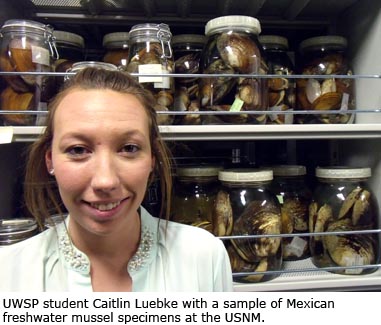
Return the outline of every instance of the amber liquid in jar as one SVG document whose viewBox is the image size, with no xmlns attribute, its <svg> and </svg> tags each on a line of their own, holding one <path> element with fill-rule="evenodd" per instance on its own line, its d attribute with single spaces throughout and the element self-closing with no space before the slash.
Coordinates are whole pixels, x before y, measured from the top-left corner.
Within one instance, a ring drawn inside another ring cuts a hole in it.
<svg viewBox="0 0 381 325">
<path fill-rule="evenodd" d="M 221 168 L 217 167 L 183 167 L 177 169 L 177 177 L 174 188 L 173 194 L 172 215 L 171 220 L 200 227 L 212 232 L 212 217 L 215 201 L 219 186 L 218 173 Z"/>
<path fill-rule="evenodd" d="M 52 57 L 57 58 L 58 56 L 53 36 L 53 28 L 35 21 L 25 20 L 7 20 L 1 29 L 0 71 L 9 72 L 53 72 Z M 49 99 L 54 95 L 55 87 L 53 78 L 45 75 L 26 75 L 15 75 L 3 76 L 7 85 L 0 95 L 1 107 L 2 110 L 20 111 L 20 114 L 6 114 L 0 115 L 5 125 L 25 126 L 44 125 L 46 116 L 42 115 L 22 113 L 22 111 L 46 111 Z"/>
<path fill-rule="evenodd" d="M 361 267 L 379 263 L 380 255 L 379 241 L 376 234 L 346 234 L 341 232 L 350 231 L 357 231 L 377 229 L 379 220 L 377 203 L 374 195 L 367 184 L 371 174 L 370 168 L 348 168 L 329 167 L 325 168 L 317 168 L 316 173 L 319 183 L 314 192 L 309 211 L 309 225 L 311 233 L 319 233 L 340 232 L 334 235 L 317 235 L 311 237 L 310 245 L 312 260 L 317 267 L 341 267 L 336 270 L 330 270 L 334 273 L 350 275 L 358 275 L 372 273 L 378 269 L 374 267 Z"/>
<path fill-rule="evenodd" d="M 240 74 L 267 74 L 267 69 L 261 45 L 258 40 L 258 35 L 261 30 L 260 23 L 256 18 L 245 16 L 223 16 L 211 20 L 206 24 L 205 33 L 208 39 L 203 52 L 201 62 L 201 71 L 205 74 L 221 74 L 230 75 L 234 74 L 238 76 L 228 76 L 201 78 L 199 88 L 201 109 L 205 111 L 227 112 L 237 112 L 229 115 L 217 114 L 203 115 L 203 124 L 223 124 L 227 123 L 240 124 L 249 123 L 264 124 L 266 120 L 266 114 L 245 114 L 245 111 L 267 110 L 268 104 L 266 78 L 239 77 Z"/>
<path fill-rule="evenodd" d="M 281 206 L 282 234 L 295 234 L 295 237 L 282 237 L 283 255 L 283 261 L 289 261 L 300 260 L 310 256 L 309 247 L 309 236 L 298 236 L 297 233 L 308 233 L 308 216 L 309 206 L 311 202 L 312 195 L 311 191 L 307 186 L 304 177 L 306 174 L 306 170 L 305 166 L 297 165 L 278 165 L 269 167 L 273 170 L 274 178 L 271 189 L 278 199 Z"/>
<path fill-rule="evenodd" d="M 321 78 L 297 79 L 297 106 L 299 110 L 319 110 L 328 112 L 321 114 L 297 115 L 298 123 L 323 123 L 327 124 L 336 123 L 352 123 L 354 119 L 354 115 L 348 112 L 355 107 L 354 88 L 354 79 L 338 78 L 333 77 L 331 78 Z M 347 40 L 343 37 L 339 36 L 320 36 L 304 40 L 300 45 L 300 50 L 302 58 L 301 74 L 326 76 L 333 75 L 353 75 L 346 55 Z M 330 113 L 331 110 L 340 111 L 340 113 Z"/>
<path fill-rule="evenodd" d="M 259 272 L 255 274 L 234 276 L 234 281 L 254 283 L 274 279 L 278 274 L 266 274 L 267 271 L 277 271 L 281 269 L 282 261 L 282 248 L 280 236 L 268 237 L 262 235 L 281 235 L 281 213 L 279 203 L 275 195 L 269 189 L 273 174 L 271 170 L 239 169 L 219 171 L 219 179 L 223 184 L 217 195 L 213 221 L 214 234 L 220 236 L 237 236 L 258 235 L 258 238 L 235 238 L 225 242 L 230 259 L 233 273 L 242 272 Z"/>
</svg>

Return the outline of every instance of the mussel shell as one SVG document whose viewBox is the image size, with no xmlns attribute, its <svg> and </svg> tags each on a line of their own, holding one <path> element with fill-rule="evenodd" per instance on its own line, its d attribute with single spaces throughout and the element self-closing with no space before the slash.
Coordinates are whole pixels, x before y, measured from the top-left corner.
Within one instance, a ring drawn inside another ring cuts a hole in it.
<svg viewBox="0 0 381 325">
<path fill-rule="evenodd" d="M 251 73 L 258 73 L 260 68 L 261 62 L 261 55 L 259 50 L 255 42 L 247 35 L 236 33 L 222 33 L 218 38 L 216 44 L 219 53 L 225 64 L 232 67 L 239 72 L 244 74 Z"/>
<path fill-rule="evenodd" d="M 232 234 L 235 235 L 269 235 L 267 234 L 277 235 L 281 233 L 281 214 L 279 206 L 269 203 L 265 204 L 261 201 L 251 201 L 248 205 L 241 216 L 235 221 Z M 281 241 L 280 237 L 264 237 L 266 238 L 250 239 L 233 239 L 231 240 L 238 253 L 245 261 L 254 262 L 261 258 L 275 255 L 280 248 Z"/>
<path fill-rule="evenodd" d="M 33 109 L 34 105 L 34 94 L 29 92 L 25 93 L 18 93 L 13 90 L 9 85 L 0 95 L 1 105 L 1 109 L 4 110 L 20 111 Z M 35 117 L 29 115 L 23 114 L 7 114 L 2 116 L 6 123 L 10 125 L 31 125 Z"/>
</svg>

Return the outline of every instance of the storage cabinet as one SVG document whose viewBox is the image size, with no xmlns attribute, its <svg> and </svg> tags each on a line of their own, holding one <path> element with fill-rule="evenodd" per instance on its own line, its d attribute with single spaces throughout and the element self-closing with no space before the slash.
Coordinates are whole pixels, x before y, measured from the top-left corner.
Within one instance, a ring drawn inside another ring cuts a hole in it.
<svg viewBox="0 0 381 325">
<path fill-rule="evenodd" d="M 207 1 L 145 0 L 141 1 L 105 0 L 60 1 L 40 0 L 23 0 L 11 5 L 6 0 L 0 0 L 0 24 L 9 18 L 29 19 L 51 24 L 55 29 L 64 30 L 82 35 L 86 41 L 86 57 L 90 60 L 100 60 L 103 54 L 102 39 L 106 33 L 121 31 L 129 31 L 132 25 L 142 22 L 164 22 L 170 25 L 173 34 L 194 33 L 203 34 L 205 23 L 210 19 L 218 16 L 231 14 L 252 15 L 261 21 L 263 34 L 276 34 L 288 37 L 291 49 L 295 50 L 303 39 L 314 36 L 328 34 L 337 34 L 347 37 L 349 44 L 349 57 L 352 63 L 356 85 L 355 124 L 231 125 L 161 125 L 160 130 L 164 138 L 175 146 L 179 161 L 205 162 L 224 161 L 228 166 L 243 165 L 247 167 L 283 163 L 306 165 L 310 183 L 314 181 L 314 168 L 319 165 L 371 166 L 373 176 L 370 185 L 381 207 L 381 60 L 381 48 L 379 41 L 381 34 L 381 2 L 371 0 L 309 0 Z M 301 261 L 285 262 L 280 276 L 268 282 L 252 284 L 236 284 L 235 289 L 240 291 L 345 290 L 381 290 L 381 269 L 369 275 L 353 276 L 344 276 L 317 269 L 308 258 Z M 23 155 L 29 144 L 42 131 L 44 127 L 0 127 L 0 165 L 2 176 L 0 191 L 0 212 L 2 216 L 10 217 L 23 215 L 21 192 L 24 160 Z M 299 114 L 295 110 L 289 114 Z M 3 107 L 0 114 L 7 110 Z M 299 54 L 294 52 L 296 60 Z"/>
</svg>

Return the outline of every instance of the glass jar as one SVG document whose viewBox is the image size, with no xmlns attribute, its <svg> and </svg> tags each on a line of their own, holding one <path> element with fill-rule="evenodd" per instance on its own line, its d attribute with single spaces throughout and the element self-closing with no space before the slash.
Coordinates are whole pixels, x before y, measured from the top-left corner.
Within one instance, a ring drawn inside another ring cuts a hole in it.
<svg viewBox="0 0 381 325">
<path fill-rule="evenodd" d="M 171 39 L 172 35 L 168 25 L 164 24 L 157 24 L 147 23 L 145 24 L 139 24 L 132 27 L 129 34 L 130 40 L 130 47 L 127 71 L 131 73 L 148 74 L 152 76 L 139 76 L 138 80 L 146 89 L 150 90 L 156 99 L 155 111 L 168 112 L 174 109 L 174 77 L 164 77 L 163 74 L 174 73 L 174 60 L 171 45 Z M 158 124 L 172 124 L 174 119 L 173 115 L 163 113 L 158 115 Z M 157 76 L 154 74 L 162 74 Z"/>
<path fill-rule="evenodd" d="M 80 35 L 64 31 L 55 30 L 53 32 L 54 38 L 55 36 L 57 50 L 59 55 L 59 59 L 54 62 L 54 68 L 55 72 L 65 73 L 76 62 L 80 62 L 84 60 L 84 49 L 85 47 L 84 38 Z M 56 76 L 56 90 L 58 92 L 64 81 L 64 77 Z"/>
<path fill-rule="evenodd" d="M 273 178 L 272 170 L 240 169 L 220 171 L 218 177 L 223 185 L 217 195 L 213 219 L 214 233 L 219 236 L 266 235 L 279 235 L 281 231 L 281 215 L 280 206 L 276 196 L 270 191 L 269 187 Z M 277 271 L 281 269 L 282 261 L 282 254 L 281 237 L 262 237 L 246 239 L 231 239 L 230 242 L 225 241 L 229 255 L 233 272 L 263 272 L 257 274 L 238 276 L 234 276 L 234 280 L 241 282 L 261 282 L 275 278 L 277 274 L 265 274 L 266 271 Z"/>
<path fill-rule="evenodd" d="M 221 168 L 216 166 L 194 166 L 190 167 L 183 167 L 177 168 L 177 175 L 173 193 L 172 215 L 171 220 L 187 224 L 198 226 L 212 232 L 212 214 L 216 196 L 219 188 L 218 173 Z"/>
<path fill-rule="evenodd" d="M 319 182 L 313 194 L 313 199 L 309 210 L 309 225 L 311 233 L 355 231 L 377 229 L 379 219 L 377 201 L 368 184 L 371 174 L 371 168 L 356 168 L 334 167 L 321 168 L 317 167 L 316 176 Z M 318 235 L 311 237 L 310 248 L 313 263 L 319 267 L 342 267 L 331 272 L 341 274 L 360 275 L 374 272 L 377 268 L 364 268 L 360 266 L 379 263 L 380 250 L 377 235 L 373 234 L 352 234 Z"/>
<path fill-rule="evenodd" d="M 179 74 L 197 74 L 201 73 L 200 68 L 200 61 L 202 52 L 207 38 L 203 35 L 191 34 L 180 34 L 182 35 L 177 35 L 172 38 L 172 44 L 175 62 L 175 71 Z M 199 89 L 198 91 L 199 78 L 192 77 L 188 78 L 184 77 L 179 77 L 175 79 L 175 108 L 182 111 L 200 111 L 200 106 L 198 97 Z M 201 124 L 201 116 L 197 114 L 191 114 L 189 115 L 179 116 L 176 120 L 176 124 Z"/>
<path fill-rule="evenodd" d="M 223 16 L 208 21 L 205 28 L 205 33 L 208 39 L 203 52 L 201 62 L 201 71 L 205 74 L 237 74 L 237 76 L 228 76 L 204 78 L 200 78 L 200 104 L 202 110 L 215 111 L 242 112 L 242 114 L 203 115 L 203 124 L 233 123 L 238 124 L 249 123 L 264 124 L 266 120 L 266 114 L 250 115 L 243 112 L 250 110 L 266 110 L 268 106 L 267 99 L 267 84 L 266 79 L 243 77 L 239 78 L 238 74 L 267 74 L 267 69 L 262 48 L 258 40 L 261 29 L 259 21 L 255 18 L 247 16 Z"/>
<path fill-rule="evenodd" d="M 305 166 L 297 165 L 278 165 L 269 167 L 273 170 L 274 178 L 271 189 L 276 195 L 281 206 L 282 226 L 282 234 L 288 234 L 308 233 L 308 211 L 312 196 L 311 191 L 305 181 L 306 170 Z M 309 256 L 309 236 L 296 236 L 292 237 L 286 237 L 282 238 L 283 254 L 283 261 L 301 260 Z"/>
<path fill-rule="evenodd" d="M 107 34 L 103 37 L 103 46 L 106 50 L 106 54 L 102 57 L 104 62 L 113 64 L 117 66 L 121 70 L 126 70 L 127 68 L 129 53 L 129 32 L 116 32 Z"/>
<path fill-rule="evenodd" d="M 325 114 L 297 115 L 298 119 L 298 123 L 352 123 L 354 120 L 354 114 L 348 114 L 348 110 L 354 109 L 355 105 L 354 90 L 354 80 L 334 77 L 330 78 L 321 78 L 297 79 L 297 107 L 301 110 L 325 110 L 323 111 L 336 110 L 343 112 L 339 114 Z M 300 69 L 302 74 L 311 75 L 352 75 L 346 55 L 347 42 L 346 38 L 339 36 L 319 36 L 304 40 L 300 45 L 300 52 L 302 57 L 302 61 Z"/>
<path fill-rule="evenodd" d="M 263 47 L 267 63 L 269 68 L 268 73 L 283 76 L 294 75 L 294 66 L 287 52 L 289 48 L 288 39 L 284 37 L 276 35 L 259 35 L 259 40 Z M 280 78 L 273 78 L 268 80 L 268 102 L 270 111 L 287 111 L 295 109 L 295 90 L 296 84 L 293 79 L 278 77 Z M 268 115 L 267 124 L 293 124 L 293 114 L 283 114 L 276 113 Z"/>
<path fill-rule="evenodd" d="M 38 22 L 27 20 L 8 20 L 3 25 L 0 32 L 1 40 L 0 63 L 0 70 L 6 72 L 53 72 L 52 58 L 59 58 L 53 36 L 53 30 L 50 26 L 42 24 Z M 47 101 L 54 95 L 54 80 L 51 76 L 22 74 L 24 75 L 15 75 L 3 76 L 7 84 L 0 97 L 2 110 L 23 111 L 27 110 L 40 111 L 47 111 Z M 35 114 L 2 114 L 4 124 L 9 125 L 40 125 L 44 123 L 44 116 Z"/>
<path fill-rule="evenodd" d="M 0 247 L 10 245 L 21 241 L 31 237 L 38 233 L 38 227 L 36 221 L 32 219 L 0 219 Z"/>
<path fill-rule="evenodd" d="M 109 63 L 107 63 L 96 61 L 84 61 L 80 62 L 77 62 L 72 65 L 73 66 L 66 71 L 69 73 L 76 73 L 81 70 L 90 67 L 108 70 L 114 71 L 119 69 L 114 65 Z M 70 77 L 70 75 L 66 75 L 68 76 L 65 76 L 65 80 L 68 80 Z"/>
</svg>

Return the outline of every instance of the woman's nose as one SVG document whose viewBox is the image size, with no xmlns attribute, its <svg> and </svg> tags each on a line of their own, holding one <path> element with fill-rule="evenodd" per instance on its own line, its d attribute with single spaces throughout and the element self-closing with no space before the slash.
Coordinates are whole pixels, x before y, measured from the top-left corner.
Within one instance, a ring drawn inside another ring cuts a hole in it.
<svg viewBox="0 0 381 325">
<path fill-rule="evenodd" d="M 117 169 L 113 161 L 113 159 L 107 156 L 102 156 L 95 161 L 92 173 L 92 178 L 91 185 L 94 190 L 108 192 L 113 190 L 117 188 L 120 182 L 118 175 Z"/>
</svg>

